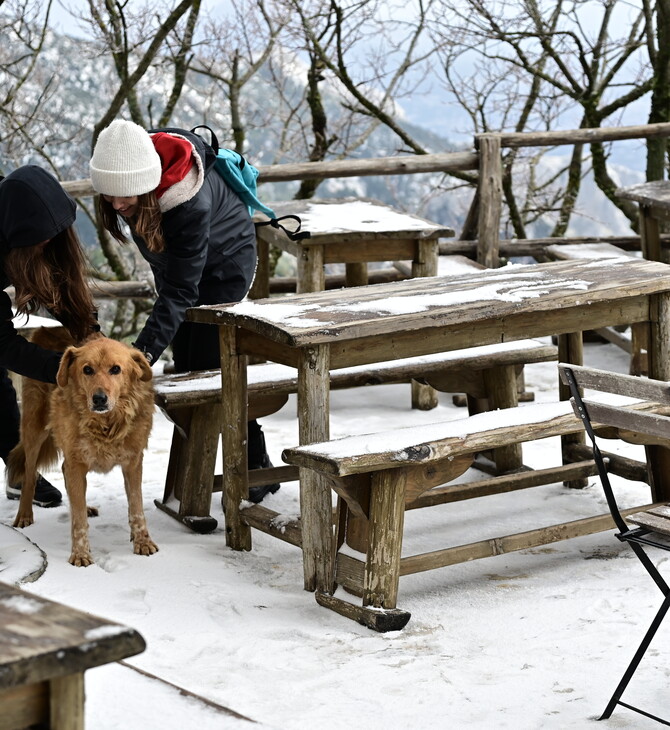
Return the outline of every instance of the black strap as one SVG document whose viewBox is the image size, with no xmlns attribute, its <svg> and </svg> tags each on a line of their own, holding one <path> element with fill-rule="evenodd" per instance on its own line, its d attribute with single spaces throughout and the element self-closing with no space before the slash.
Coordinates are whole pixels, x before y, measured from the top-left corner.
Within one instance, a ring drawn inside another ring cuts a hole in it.
<svg viewBox="0 0 670 730">
<path fill-rule="evenodd" d="M 269 225 L 276 229 L 280 229 L 287 235 L 289 239 L 295 241 L 311 238 L 311 232 L 307 231 L 301 231 L 302 222 L 299 216 L 291 214 L 289 215 L 285 215 L 278 218 L 272 218 L 266 221 L 255 222 L 256 227 L 266 226 Z M 289 230 L 279 222 L 287 219 L 291 219 L 297 222 L 297 227 L 293 230 Z"/>
<path fill-rule="evenodd" d="M 215 155 L 217 155 L 219 150 L 219 146 L 218 139 L 215 133 L 209 126 L 205 125 L 198 125 L 190 130 L 191 132 L 200 136 L 196 130 L 201 129 L 208 130 L 210 137 L 210 145 L 214 151 Z"/>
</svg>

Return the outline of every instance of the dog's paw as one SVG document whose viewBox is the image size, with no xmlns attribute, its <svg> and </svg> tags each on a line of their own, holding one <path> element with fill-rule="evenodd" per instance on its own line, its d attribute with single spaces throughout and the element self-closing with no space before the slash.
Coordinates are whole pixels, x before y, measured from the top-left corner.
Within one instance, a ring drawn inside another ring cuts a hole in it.
<svg viewBox="0 0 670 730">
<path fill-rule="evenodd" d="M 148 556 L 158 552 L 159 548 L 150 538 L 142 538 L 134 541 L 134 552 L 135 554 Z"/>
<path fill-rule="evenodd" d="M 34 518 L 32 512 L 27 514 L 18 513 L 14 521 L 13 525 L 14 527 L 23 528 L 30 526 L 34 523 Z"/>
<path fill-rule="evenodd" d="M 90 517 L 97 517 L 99 514 L 99 510 L 97 507 L 89 506 L 87 504 L 87 516 Z"/>
<path fill-rule="evenodd" d="M 95 563 L 94 562 L 92 556 L 88 553 L 84 553 L 72 552 L 72 553 L 69 559 L 69 563 L 76 567 L 87 567 Z"/>
</svg>

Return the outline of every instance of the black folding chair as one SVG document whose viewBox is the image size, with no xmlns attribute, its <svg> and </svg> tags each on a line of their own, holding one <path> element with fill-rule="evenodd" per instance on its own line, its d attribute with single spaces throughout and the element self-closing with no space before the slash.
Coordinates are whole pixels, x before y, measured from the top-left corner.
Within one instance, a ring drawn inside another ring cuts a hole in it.
<svg viewBox="0 0 670 730">
<path fill-rule="evenodd" d="M 627 516 L 627 520 L 636 526 L 629 527 L 619 509 L 608 475 L 608 466 L 596 442 L 595 432 L 602 427 L 615 427 L 624 438 L 626 431 L 634 442 L 670 446 L 670 419 L 657 411 L 667 411 L 670 404 L 670 383 L 578 366 L 559 364 L 561 378 L 570 388 L 574 411 L 581 419 L 593 446 L 593 455 L 611 514 L 618 531 L 616 538 L 629 544 L 663 595 L 663 601 L 600 719 L 609 718 L 617 704 L 657 721 L 664 725 L 670 725 L 668 721 L 622 701 L 621 697 L 670 607 L 670 589 L 645 551 L 649 546 L 670 552 L 670 508 L 665 504 L 655 504 Z M 581 392 L 586 388 L 642 399 L 637 404 L 625 406 L 606 404 L 583 399 Z M 653 477 L 650 481 L 653 490 Z"/>
</svg>

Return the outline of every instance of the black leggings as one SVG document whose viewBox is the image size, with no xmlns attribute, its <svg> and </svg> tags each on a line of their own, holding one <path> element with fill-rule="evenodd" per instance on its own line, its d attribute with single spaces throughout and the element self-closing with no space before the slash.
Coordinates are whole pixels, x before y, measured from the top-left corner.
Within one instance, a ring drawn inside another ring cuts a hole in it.
<svg viewBox="0 0 670 730">
<path fill-rule="evenodd" d="M 6 462 L 7 457 L 12 448 L 18 443 L 20 431 L 20 416 L 17 401 L 16 393 L 8 373 L 6 369 L 0 367 L 0 457 Z"/>
</svg>

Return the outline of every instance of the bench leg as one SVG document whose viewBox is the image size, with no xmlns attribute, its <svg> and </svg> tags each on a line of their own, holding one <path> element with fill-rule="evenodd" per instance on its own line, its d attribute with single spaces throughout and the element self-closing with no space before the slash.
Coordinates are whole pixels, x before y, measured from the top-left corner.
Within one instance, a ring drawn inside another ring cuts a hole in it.
<svg viewBox="0 0 670 730">
<path fill-rule="evenodd" d="M 363 587 L 363 606 L 391 609 L 396 607 L 405 509 L 405 493 L 406 475 L 392 470 L 378 472 L 372 475 L 369 514 L 369 537 Z"/>
<path fill-rule="evenodd" d="M 579 365 L 583 364 L 583 341 L 581 332 L 558 335 L 559 362 Z M 569 454 L 570 446 L 574 444 L 585 445 L 585 433 L 581 432 L 561 437 L 562 453 L 563 464 L 570 463 Z M 588 485 L 588 479 L 580 479 L 564 482 L 565 487 L 583 489 Z M 559 400 L 567 400 L 571 397 L 569 387 L 561 382 L 559 377 Z"/>
<path fill-rule="evenodd" d="M 156 506 L 194 531 L 201 533 L 212 532 L 219 524 L 210 514 L 210 510 L 216 460 L 220 434 L 221 410 L 220 405 L 204 405 L 190 409 L 189 413 L 180 415 L 180 426 L 188 434 L 185 438 L 178 428 L 174 429 L 163 502 L 155 501 Z M 178 510 L 171 507 L 168 503 L 174 498 L 179 501 Z"/>
</svg>

